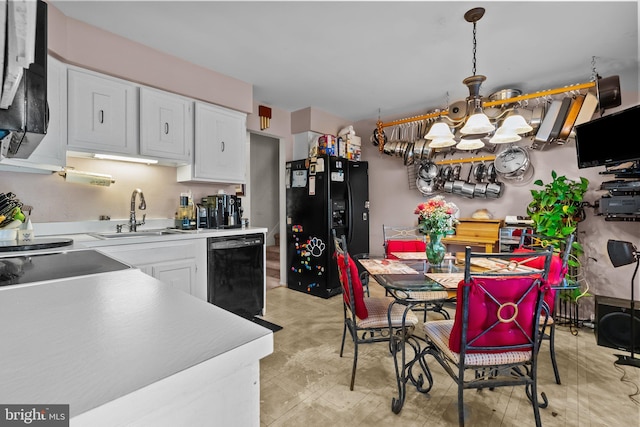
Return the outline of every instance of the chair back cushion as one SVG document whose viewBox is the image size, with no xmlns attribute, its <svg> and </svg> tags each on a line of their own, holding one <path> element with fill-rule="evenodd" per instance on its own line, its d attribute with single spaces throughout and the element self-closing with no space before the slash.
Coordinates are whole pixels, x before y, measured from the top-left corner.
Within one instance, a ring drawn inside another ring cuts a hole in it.
<svg viewBox="0 0 640 427">
<path fill-rule="evenodd" d="M 353 291 L 356 316 L 364 321 L 368 316 L 368 311 L 364 301 L 364 293 L 357 266 L 351 257 L 347 254 L 347 257 L 349 268 L 346 268 L 344 255 L 340 254 L 337 257 L 337 262 L 339 269 L 340 277 L 340 281 L 342 285 L 344 302 L 353 310 L 355 308 L 351 306 L 349 289 L 348 286 L 348 274 L 350 275 Z"/>
<path fill-rule="evenodd" d="M 394 252 L 424 252 L 426 249 L 426 242 L 419 240 L 386 240 L 386 258 L 396 259 L 398 258 L 390 253 Z"/>
<path fill-rule="evenodd" d="M 458 310 L 456 310 L 454 324 L 450 336 L 449 347 L 453 352 L 460 353 L 462 345 L 463 310 L 468 310 L 467 345 L 467 353 L 486 352 L 501 352 L 514 351 L 514 348 L 504 348 L 504 346 L 523 345 L 522 351 L 531 351 L 532 340 L 534 327 L 537 323 L 535 313 L 539 291 L 538 280 L 534 277 L 482 277 L 472 278 L 469 283 L 460 282 L 457 291 Z M 464 300 L 464 288 L 469 287 L 468 301 Z M 473 347 L 485 347 L 480 350 Z"/>
<path fill-rule="evenodd" d="M 548 275 L 548 282 L 550 286 L 559 286 L 562 282 L 567 272 L 567 266 L 563 266 L 562 258 L 557 254 L 553 254 Z M 536 269 L 544 269 L 544 257 L 536 257 L 523 263 L 523 265 L 526 265 Z M 545 301 L 552 313 L 555 305 L 555 290 L 551 290 L 545 294 Z M 533 249 L 525 248 L 515 248 L 512 253 L 530 253 L 535 251 Z M 513 257 L 512 260 L 521 261 L 528 259 L 525 257 Z"/>
</svg>

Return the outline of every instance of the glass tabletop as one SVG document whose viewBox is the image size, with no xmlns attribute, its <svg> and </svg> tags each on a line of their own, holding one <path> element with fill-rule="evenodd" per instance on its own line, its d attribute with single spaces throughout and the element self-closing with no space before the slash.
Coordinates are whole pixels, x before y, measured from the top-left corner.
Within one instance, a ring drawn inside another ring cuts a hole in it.
<svg viewBox="0 0 640 427">
<path fill-rule="evenodd" d="M 432 266 L 427 263 L 421 264 L 412 263 L 412 267 L 419 272 L 416 274 L 378 274 L 374 275 L 375 280 L 386 289 L 395 291 L 416 292 L 422 292 L 451 290 L 456 288 L 458 282 L 462 279 L 463 271 L 454 265 L 438 266 Z M 453 287 L 447 283 L 452 281 L 455 283 Z"/>
</svg>

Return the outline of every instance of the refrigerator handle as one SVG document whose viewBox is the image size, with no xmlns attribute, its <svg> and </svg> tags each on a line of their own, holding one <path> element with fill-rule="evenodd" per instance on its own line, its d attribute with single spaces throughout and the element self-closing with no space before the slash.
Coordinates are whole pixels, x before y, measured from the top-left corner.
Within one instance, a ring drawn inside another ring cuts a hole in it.
<svg viewBox="0 0 640 427">
<path fill-rule="evenodd" d="M 348 205 L 347 209 L 348 209 L 347 224 L 348 230 L 347 243 L 348 247 L 351 243 L 353 238 L 353 219 L 354 221 L 353 214 L 353 202 L 352 191 L 350 183 L 347 180 L 347 191 Z"/>
</svg>

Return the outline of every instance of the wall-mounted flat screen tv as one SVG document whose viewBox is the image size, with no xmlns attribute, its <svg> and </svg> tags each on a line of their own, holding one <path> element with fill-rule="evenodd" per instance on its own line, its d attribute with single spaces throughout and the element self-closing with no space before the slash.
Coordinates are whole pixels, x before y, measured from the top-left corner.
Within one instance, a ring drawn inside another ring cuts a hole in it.
<svg viewBox="0 0 640 427">
<path fill-rule="evenodd" d="M 640 104 L 590 121 L 579 125 L 575 127 L 578 168 L 586 168 L 598 166 L 606 166 L 618 164 L 623 162 L 640 160 L 640 139 L 633 129 L 640 121 Z"/>
</svg>

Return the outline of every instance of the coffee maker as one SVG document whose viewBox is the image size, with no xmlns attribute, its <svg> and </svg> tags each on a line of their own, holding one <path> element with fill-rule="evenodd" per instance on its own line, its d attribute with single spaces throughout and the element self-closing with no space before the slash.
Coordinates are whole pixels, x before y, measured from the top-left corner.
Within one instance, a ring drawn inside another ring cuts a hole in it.
<svg viewBox="0 0 640 427">
<path fill-rule="evenodd" d="M 234 195 L 220 194 L 209 196 L 206 197 L 206 204 L 208 212 L 208 227 L 211 228 L 221 229 L 226 228 L 241 228 L 241 216 L 242 214 L 241 199 Z"/>
</svg>

